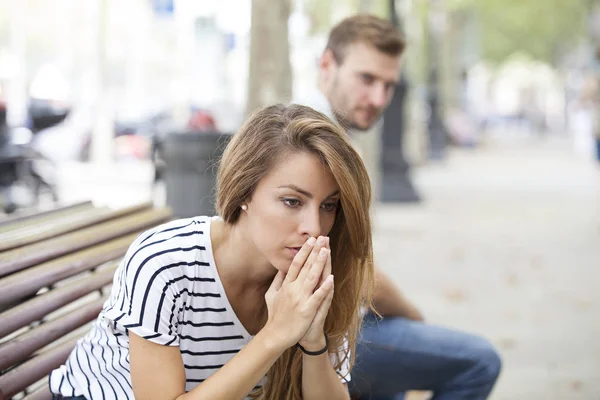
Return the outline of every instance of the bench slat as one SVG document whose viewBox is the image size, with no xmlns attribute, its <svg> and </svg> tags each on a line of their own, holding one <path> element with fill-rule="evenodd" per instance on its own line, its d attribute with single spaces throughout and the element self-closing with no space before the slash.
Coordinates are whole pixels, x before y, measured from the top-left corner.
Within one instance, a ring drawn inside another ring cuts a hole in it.
<svg viewBox="0 0 600 400">
<path fill-rule="evenodd" d="M 63 287 L 55 289 L 43 294 L 12 308 L 5 312 L 0 314 L 0 338 L 1 338 L 33 322 L 41 319 L 47 314 L 71 302 L 105 286 L 112 281 L 117 265 L 116 264 L 104 270 L 96 272 L 91 276 L 86 275 L 82 278 L 76 280 Z"/>
<path fill-rule="evenodd" d="M 170 218 L 170 209 L 164 209 L 143 211 L 129 216 L 67 234 L 54 239 L 50 239 L 24 247 L 0 253 L 0 277 L 16 272 L 67 253 L 79 250 L 102 242 L 118 236 L 140 231 L 147 227 L 153 226 L 165 221 Z"/>
<path fill-rule="evenodd" d="M 50 393 L 48 385 L 44 385 L 33 392 L 24 397 L 22 400 L 52 400 L 52 394 Z"/>
<path fill-rule="evenodd" d="M 53 370 L 63 364 L 74 347 L 79 337 L 68 341 L 53 349 L 40 354 L 10 371 L 0 377 L 0 400 L 8 400 L 13 396 L 22 391 L 26 388 L 49 374 Z"/>
<path fill-rule="evenodd" d="M 0 240 L 4 240 L 6 243 L 0 251 L 4 251 L 43 240 L 49 232 L 58 232 L 56 236 L 63 234 L 62 230 L 66 230 L 65 227 L 88 223 L 88 221 L 96 219 L 100 222 L 110 214 L 112 210 L 105 208 L 91 208 L 87 209 L 78 209 L 40 219 L 33 220 L 11 226 L 10 229 L 5 229 L 0 232 Z"/>
<path fill-rule="evenodd" d="M 142 204 L 111 211 L 94 210 L 87 213 L 83 217 L 76 215 L 59 219 L 47 224 L 37 225 L 33 227 L 26 227 L 22 229 L 16 229 L 0 233 L 0 251 L 4 251 L 12 249 L 78 230 L 102 222 L 112 220 L 144 210 L 151 209 L 151 203 L 144 203 Z"/>
<path fill-rule="evenodd" d="M 0 280 L 0 309 L 10 304 L 16 300 L 22 299 L 34 294 L 40 289 L 66 278 L 96 267 L 102 264 L 122 257 L 137 235 L 135 234 L 123 237 L 44 263 L 29 268 Z"/>
<path fill-rule="evenodd" d="M 36 223 L 37 221 L 44 220 L 65 214 L 93 208 L 93 203 L 89 201 L 72 204 L 67 206 L 58 207 L 48 210 L 40 212 L 38 211 L 34 211 L 26 213 L 0 218 L 0 232 L 4 232 L 6 230 L 13 229 L 17 226 L 24 226 L 28 224 Z"/>
<path fill-rule="evenodd" d="M 100 312 L 107 297 L 103 297 L 88 304 L 60 318 L 45 323 L 27 332 L 12 339 L 6 343 L 0 346 L 0 371 L 25 360 L 35 352 L 45 346 L 60 338 L 79 327 L 95 319 Z"/>
</svg>

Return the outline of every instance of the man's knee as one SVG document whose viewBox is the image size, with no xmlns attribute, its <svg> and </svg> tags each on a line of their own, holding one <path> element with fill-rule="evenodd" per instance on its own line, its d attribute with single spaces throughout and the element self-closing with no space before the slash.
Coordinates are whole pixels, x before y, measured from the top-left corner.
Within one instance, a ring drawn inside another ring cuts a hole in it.
<svg viewBox="0 0 600 400">
<path fill-rule="evenodd" d="M 478 342 L 474 349 L 475 352 L 474 357 L 483 378 L 489 382 L 495 382 L 500 374 L 502 367 L 502 360 L 499 353 L 493 345 L 485 338 L 478 338 Z"/>
</svg>

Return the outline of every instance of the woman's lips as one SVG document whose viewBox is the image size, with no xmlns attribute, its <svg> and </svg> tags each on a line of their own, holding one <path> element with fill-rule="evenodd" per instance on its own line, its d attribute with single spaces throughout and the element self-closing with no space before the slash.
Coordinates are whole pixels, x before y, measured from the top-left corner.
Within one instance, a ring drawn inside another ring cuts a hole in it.
<svg viewBox="0 0 600 400">
<path fill-rule="evenodd" d="M 301 247 L 286 247 L 287 250 L 294 256 L 300 251 Z"/>
</svg>

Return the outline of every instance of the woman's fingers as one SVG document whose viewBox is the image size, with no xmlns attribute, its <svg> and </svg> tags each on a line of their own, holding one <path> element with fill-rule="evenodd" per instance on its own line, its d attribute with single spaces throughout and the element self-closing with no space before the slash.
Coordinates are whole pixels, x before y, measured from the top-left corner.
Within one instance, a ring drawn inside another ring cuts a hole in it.
<svg viewBox="0 0 600 400">
<path fill-rule="evenodd" d="M 272 282 L 268 290 L 268 292 L 274 292 L 278 291 L 281 287 L 285 278 L 286 274 L 279 270 Z"/>
<path fill-rule="evenodd" d="M 310 306 L 317 308 L 320 306 L 334 288 L 334 284 L 333 275 L 329 275 L 323 283 L 312 295 L 309 299 Z"/>
<path fill-rule="evenodd" d="M 321 248 L 318 255 L 310 268 L 305 267 L 306 271 L 304 270 L 300 273 L 305 275 L 304 281 L 300 280 L 299 281 L 302 285 L 302 289 L 305 295 L 309 296 L 315 289 L 319 283 L 321 279 L 322 274 L 330 254 L 330 250 L 325 248 Z"/>
<path fill-rule="evenodd" d="M 319 307 L 313 323 L 324 324 L 326 318 L 328 314 L 332 301 L 334 294 L 334 286 L 332 282 L 332 288 L 328 293 L 326 297 Z"/>
<path fill-rule="evenodd" d="M 308 273 L 310 270 L 312 265 L 316 259 L 318 255 L 320 250 L 323 246 L 323 238 L 319 236 L 316 240 L 311 252 L 306 259 L 298 274 L 296 279 L 300 282 L 304 282 Z"/>
<path fill-rule="evenodd" d="M 285 273 L 281 271 L 278 271 L 269 288 L 265 294 L 265 299 L 268 305 L 269 304 L 274 300 L 274 299 L 277 293 L 281 288 L 284 280 L 285 278 Z"/>
<path fill-rule="evenodd" d="M 325 267 L 323 270 L 319 284 L 322 284 L 328 276 L 332 273 L 332 269 L 331 250 L 329 244 L 329 237 L 326 237 L 325 247 L 330 250 L 330 253 L 328 258 L 327 259 Z"/>
<path fill-rule="evenodd" d="M 304 244 L 300 250 L 295 256 L 285 278 L 285 282 L 289 283 L 295 281 L 306 262 L 308 257 L 312 252 L 316 242 L 316 238 L 310 237 Z"/>
</svg>

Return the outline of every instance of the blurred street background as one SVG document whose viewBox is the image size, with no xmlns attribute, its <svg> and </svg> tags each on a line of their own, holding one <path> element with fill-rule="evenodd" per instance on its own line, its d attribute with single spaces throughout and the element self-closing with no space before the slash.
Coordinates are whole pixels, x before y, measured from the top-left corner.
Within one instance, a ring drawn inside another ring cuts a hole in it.
<svg viewBox="0 0 600 400">
<path fill-rule="evenodd" d="M 212 168 L 177 164 L 158 149 L 176 135 L 234 134 L 248 113 L 260 105 L 300 98 L 316 86 L 317 60 L 323 50 L 329 29 L 344 17 L 361 11 L 389 18 L 394 14 L 409 43 L 402 75 L 403 88 L 398 107 L 389 112 L 402 114 L 401 123 L 385 130 L 382 124 L 359 136 L 378 200 L 374 208 L 376 259 L 432 322 L 485 335 L 499 348 L 504 361 L 503 371 L 491 399 L 600 400 L 600 206 L 600 140 L 597 136 L 600 107 L 600 1 L 590 0 L 107 0 L 0 0 L 0 177 L 2 214 L 40 209 L 87 200 L 115 208 L 148 200 L 178 208 L 184 195 L 197 204 L 210 204 L 213 192 L 173 181 L 173 174 L 193 171 L 210 186 Z M 34 175 L 5 172 L 5 161 L 14 159 L 13 148 L 27 149 Z M 399 138 L 403 172 L 387 171 L 385 162 L 390 137 Z"/>
</svg>

